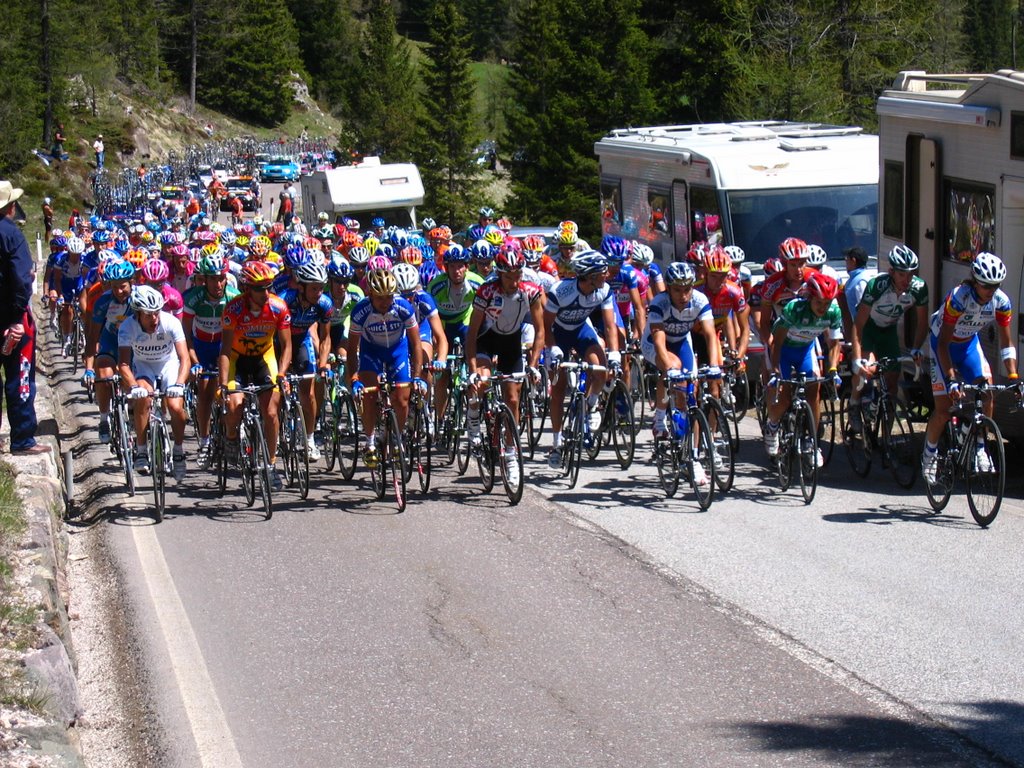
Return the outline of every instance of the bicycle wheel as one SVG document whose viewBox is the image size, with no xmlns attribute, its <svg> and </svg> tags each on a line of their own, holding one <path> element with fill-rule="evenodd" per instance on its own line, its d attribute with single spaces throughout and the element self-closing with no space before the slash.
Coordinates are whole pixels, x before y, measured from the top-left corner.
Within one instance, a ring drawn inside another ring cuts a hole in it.
<svg viewBox="0 0 1024 768">
<path fill-rule="evenodd" d="M 794 440 L 794 419 L 792 413 L 787 413 L 779 427 L 779 451 L 776 457 L 776 469 L 780 487 L 783 492 L 787 491 L 792 481 L 792 462 L 793 454 L 792 447 Z"/>
<path fill-rule="evenodd" d="M 186 385 L 184 391 L 184 404 L 186 416 L 186 423 L 192 427 L 193 436 L 198 440 L 199 434 L 197 411 L 197 395 L 195 383 L 190 381 Z"/>
<path fill-rule="evenodd" d="M 767 426 L 767 406 L 765 388 L 759 376 L 755 384 L 755 389 L 753 405 L 761 433 L 764 434 Z"/>
<path fill-rule="evenodd" d="M 151 416 L 151 426 L 149 432 L 149 443 L 151 470 L 153 484 L 156 522 L 162 522 L 165 510 L 166 464 L 165 465 L 166 431 L 163 422 Z"/>
<path fill-rule="evenodd" d="M 468 393 L 464 390 L 458 394 L 458 400 L 453 415 L 453 444 L 455 452 L 457 471 L 460 476 L 465 474 L 470 463 L 471 451 L 470 441 L 468 435 Z"/>
<path fill-rule="evenodd" d="M 1002 435 L 996 423 L 990 417 L 982 416 L 980 421 L 974 424 L 965 442 L 964 449 L 970 452 L 966 481 L 968 503 L 972 516 L 979 526 L 986 527 L 992 523 L 999 512 L 1005 489 L 1005 452 Z"/>
<path fill-rule="evenodd" d="M 626 383 L 618 379 L 609 394 L 606 418 L 610 440 L 618 462 L 621 469 L 626 469 L 630 467 L 634 459 L 637 433 L 634 405 Z"/>
<path fill-rule="evenodd" d="M 278 455 L 281 459 L 284 478 L 284 485 L 290 488 L 295 484 L 295 474 L 292 460 L 293 448 L 293 437 L 295 426 L 295 412 L 288 398 L 282 398 L 279 416 Z"/>
<path fill-rule="evenodd" d="M 865 423 L 866 414 L 860 404 L 850 403 L 844 413 L 843 423 L 844 445 L 846 454 L 852 469 L 860 477 L 866 477 L 870 471 L 872 460 L 872 452 L 870 430 L 874 428 L 874 423 Z M 850 423 L 850 418 L 855 408 L 861 415 L 861 426 L 860 430 L 854 430 Z"/>
<path fill-rule="evenodd" d="M 632 353 L 627 356 L 629 363 L 629 369 L 627 381 L 627 387 L 633 412 L 633 424 L 634 434 L 638 434 L 642 426 L 647 404 L 647 399 L 644 390 L 644 365 L 645 361 L 642 355 L 637 353 Z"/>
<path fill-rule="evenodd" d="M 111 424 L 116 425 L 118 451 L 129 495 L 134 497 L 136 490 L 133 462 L 136 446 L 136 439 L 133 428 L 128 420 L 126 406 L 123 402 L 116 406 L 116 413 L 112 412 L 110 416 Z"/>
<path fill-rule="evenodd" d="M 940 436 L 937 448 L 936 483 L 925 482 L 925 490 L 930 504 L 935 512 L 940 512 L 947 506 L 956 480 L 956 467 L 959 451 L 953 448 L 954 443 L 951 434 L 951 426 L 947 424 Z"/>
<path fill-rule="evenodd" d="M 354 400 L 350 392 L 343 390 L 338 395 L 336 409 L 335 435 L 334 440 L 338 457 L 338 465 L 343 478 L 347 481 L 353 479 L 359 456 L 359 445 L 360 435 L 356 409 Z"/>
<path fill-rule="evenodd" d="M 818 467 L 817 456 L 818 452 L 817 435 L 813 413 L 809 404 L 802 403 L 797 415 L 793 446 L 799 477 L 801 493 L 806 504 L 810 504 L 815 496 L 817 485 Z"/>
<path fill-rule="evenodd" d="M 702 405 L 702 409 L 708 422 L 714 454 L 713 458 L 715 469 L 715 479 L 717 487 L 722 493 L 726 493 L 732 488 L 735 474 L 735 465 L 732 438 L 732 425 L 720 401 L 713 397 L 709 397 Z"/>
<path fill-rule="evenodd" d="M 497 431 L 493 417 L 484 413 L 485 405 L 482 401 L 481 406 L 481 421 L 480 426 L 481 442 L 479 448 L 473 450 L 475 457 L 479 476 L 485 493 L 489 493 L 493 490 L 495 479 L 495 462 Z"/>
<path fill-rule="evenodd" d="M 336 404 L 336 398 L 331 396 L 329 389 L 325 394 L 320 414 L 320 427 L 319 431 L 322 442 L 322 454 L 325 462 L 326 472 L 331 472 L 338 460 L 339 449 L 335 438 L 337 429 Z"/>
<path fill-rule="evenodd" d="M 72 325 L 71 342 L 70 347 L 73 360 L 73 369 L 72 374 L 76 376 L 78 372 L 81 359 L 81 354 L 79 351 L 80 345 L 84 350 L 84 341 L 82 331 L 81 323 L 76 317 Z"/>
<path fill-rule="evenodd" d="M 908 418 L 897 411 L 895 415 L 887 418 L 883 417 L 883 437 L 889 468 L 898 485 L 906 489 L 913 487 L 917 476 L 920 460 L 920 453 L 916 450 L 912 423 Z"/>
<path fill-rule="evenodd" d="M 494 444 L 495 460 L 498 464 L 503 487 L 512 506 L 518 504 L 523 494 L 522 450 L 518 430 L 511 410 L 504 404 L 500 404 L 492 429 L 495 436 Z"/>
<path fill-rule="evenodd" d="M 257 455 L 258 448 L 253 444 L 251 426 L 244 422 L 239 434 L 240 444 L 240 456 L 239 460 L 243 489 L 247 506 L 252 507 L 255 502 L 256 491 Z"/>
<path fill-rule="evenodd" d="M 746 371 L 736 372 L 734 383 L 733 381 L 731 389 L 733 400 L 733 409 L 731 415 L 737 425 L 739 424 L 746 415 L 750 407 L 750 386 Z"/>
<path fill-rule="evenodd" d="M 406 461 L 402 441 L 402 436 L 398 424 L 397 416 L 394 410 L 389 410 L 387 420 L 386 443 L 387 447 L 382 466 L 390 475 L 391 486 L 393 491 L 398 512 L 404 512 L 407 503 L 406 488 Z"/>
<path fill-rule="evenodd" d="M 598 410 L 591 416 L 589 405 L 586 406 L 586 424 L 581 422 L 581 426 L 583 438 L 583 446 L 588 461 L 593 462 L 596 458 L 605 442 L 606 432 L 609 427 L 607 418 L 609 414 L 608 407 L 609 398 L 602 394 L 598 406 Z M 591 417 L 597 422 L 596 427 L 590 429 Z"/>
<path fill-rule="evenodd" d="M 539 367 L 540 382 L 534 385 L 533 394 L 532 425 L 530 449 L 532 459 L 533 453 L 540 441 L 550 409 L 550 381 L 547 367 Z"/>
<path fill-rule="evenodd" d="M 431 465 L 432 447 L 428 429 L 429 416 L 425 405 L 422 401 L 410 416 L 413 425 L 408 456 L 408 463 L 416 472 L 418 479 L 420 493 L 425 494 L 429 491 L 431 479 Z"/>
<path fill-rule="evenodd" d="M 669 498 L 673 497 L 678 490 L 680 470 L 679 457 L 680 449 L 673 438 L 663 435 L 659 435 L 655 437 L 653 452 L 654 459 L 658 473 L 659 483 Z"/>
<path fill-rule="evenodd" d="M 837 401 L 822 391 L 820 401 L 820 416 L 817 426 L 817 441 L 823 457 L 823 467 L 828 466 L 833 454 L 837 431 L 840 420 L 840 415 L 837 408 Z"/>
<path fill-rule="evenodd" d="M 583 442 L 583 421 L 586 417 L 586 400 L 582 394 L 577 393 L 572 397 L 566 416 L 566 422 L 563 426 L 562 450 L 563 464 L 563 471 L 567 478 L 570 489 L 575 488 L 582 460 Z"/>
<path fill-rule="evenodd" d="M 377 500 L 383 500 L 386 492 L 386 484 L 387 480 L 386 463 L 384 452 L 386 448 L 386 440 L 381 444 L 377 445 L 379 458 L 374 466 L 369 467 L 371 479 L 371 486 Z"/>
<path fill-rule="evenodd" d="M 711 440 L 711 431 L 704 413 L 698 408 L 691 408 L 688 413 L 690 422 L 689 429 L 685 443 L 683 461 L 687 462 L 689 467 L 689 480 L 701 510 L 707 510 L 712 502 L 716 483 L 713 456 L 714 450 Z M 699 465 L 703 471 L 704 477 L 700 478 L 696 470 Z"/>
<path fill-rule="evenodd" d="M 265 514 L 265 519 L 269 520 L 273 516 L 272 501 L 271 473 L 272 467 L 264 433 L 261 421 L 254 421 L 249 425 L 253 432 L 252 441 L 255 447 L 254 456 L 256 463 L 254 469 L 254 479 L 258 477 Z"/>
<path fill-rule="evenodd" d="M 309 490 L 310 463 L 307 431 L 305 427 L 304 417 L 300 407 L 296 403 L 294 424 L 291 437 L 292 473 L 299 491 L 300 498 L 304 500 L 308 498 Z"/>
<path fill-rule="evenodd" d="M 735 454 L 739 449 L 739 437 L 738 420 L 735 415 L 735 398 L 733 390 L 733 383 L 727 378 L 722 381 L 720 389 L 720 394 L 718 400 L 726 416 L 726 428 L 720 431 L 725 432 L 729 437 L 731 453 Z"/>
</svg>

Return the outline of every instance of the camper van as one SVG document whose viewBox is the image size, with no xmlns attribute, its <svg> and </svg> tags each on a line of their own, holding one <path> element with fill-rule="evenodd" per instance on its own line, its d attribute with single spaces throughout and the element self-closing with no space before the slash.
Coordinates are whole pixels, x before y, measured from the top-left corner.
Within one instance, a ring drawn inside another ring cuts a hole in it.
<svg viewBox="0 0 1024 768">
<path fill-rule="evenodd" d="M 640 240 L 651 246 L 662 263 L 682 258 L 696 239 L 742 247 L 752 268 L 777 254 L 778 243 L 791 235 L 822 246 L 836 266 L 842 267 L 842 249 L 859 244 L 871 255 L 877 247 L 878 139 L 858 127 L 767 121 L 617 129 L 594 144 L 599 161 L 603 232 Z"/>
<path fill-rule="evenodd" d="M 1009 271 L 1003 287 L 1014 305 L 1012 333 L 1017 342 L 1019 359 L 1024 358 L 1020 335 L 1019 312 L 1024 296 L 1024 72 L 1002 70 L 994 74 L 931 74 L 915 71 L 900 72 L 892 87 L 883 91 L 877 103 L 880 126 L 880 202 L 882 210 L 878 253 L 885 254 L 896 243 L 905 242 L 920 256 L 920 274 L 929 286 L 931 310 L 937 309 L 947 292 L 970 275 L 971 263 L 977 252 L 989 251 L 1002 257 Z M 997 400 L 997 419 L 1006 437 L 1024 438 L 1024 413 L 1011 413 L 1012 402 Z M 993 328 L 981 334 L 983 346 L 996 377 L 1003 372 Z"/>
<path fill-rule="evenodd" d="M 378 157 L 368 157 L 357 165 L 318 171 L 302 178 L 300 186 L 304 224 L 309 228 L 316 227 L 318 213 L 324 211 L 330 215 L 332 222 L 343 216 L 351 216 L 360 220 L 366 229 L 373 217 L 382 216 L 387 224 L 412 229 L 416 228 L 416 207 L 424 201 L 424 188 L 417 166 L 413 164 L 381 164 Z"/>
</svg>

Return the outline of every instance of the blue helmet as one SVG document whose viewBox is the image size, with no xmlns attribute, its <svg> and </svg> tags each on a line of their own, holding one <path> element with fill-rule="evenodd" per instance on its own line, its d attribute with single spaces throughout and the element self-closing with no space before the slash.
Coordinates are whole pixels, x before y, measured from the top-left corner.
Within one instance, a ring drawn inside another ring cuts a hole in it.
<svg viewBox="0 0 1024 768">
<path fill-rule="evenodd" d="M 294 243 L 287 248 L 283 259 L 285 266 L 294 271 L 303 265 L 309 263 L 313 260 L 311 255 L 306 248 L 301 245 Z"/>
<path fill-rule="evenodd" d="M 615 264 L 620 264 L 624 262 L 628 254 L 629 246 L 626 240 L 620 237 L 612 235 L 605 235 L 601 242 L 600 251 L 607 257 L 609 262 Z"/>
<path fill-rule="evenodd" d="M 468 263 L 470 259 L 470 252 L 457 244 L 451 244 L 443 257 L 444 264 L 455 263 Z"/>
<path fill-rule="evenodd" d="M 328 275 L 330 279 L 351 281 L 354 276 L 354 270 L 351 264 L 340 256 L 332 257 L 327 266 Z"/>
<path fill-rule="evenodd" d="M 492 245 L 485 240 L 481 239 L 475 242 L 468 248 L 471 258 L 476 261 L 491 261 L 494 257 L 494 252 L 492 249 Z"/>
<path fill-rule="evenodd" d="M 121 260 L 109 263 L 104 272 L 104 281 L 119 282 L 132 279 L 136 271 L 135 267 L 129 262 Z"/>
<path fill-rule="evenodd" d="M 386 257 L 393 262 L 395 261 L 396 253 L 395 249 L 390 243 L 380 243 L 373 255 L 381 255 Z"/>
<path fill-rule="evenodd" d="M 371 219 L 371 225 L 374 229 L 381 228 L 386 226 L 385 218 L 378 216 Z"/>
<path fill-rule="evenodd" d="M 601 253 L 593 250 L 587 250 L 575 256 L 571 259 L 571 263 L 573 270 L 577 276 L 582 278 L 592 275 L 606 272 L 608 267 L 608 258 Z"/>
</svg>

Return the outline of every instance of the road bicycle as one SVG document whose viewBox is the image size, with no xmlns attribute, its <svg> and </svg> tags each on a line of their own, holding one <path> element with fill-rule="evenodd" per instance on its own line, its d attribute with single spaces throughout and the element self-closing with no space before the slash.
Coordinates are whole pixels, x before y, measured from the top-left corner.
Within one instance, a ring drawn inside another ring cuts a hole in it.
<svg viewBox="0 0 1024 768">
<path fill-rule="evenodd" d="M 587 459 L 594 460 L 603 446 L 611 445 L 621 469 L 628 469 L 633 460 L 638 430 L 635 420 L 634 404 L 621 369 L 613 367 L 607 385 L 600 394 L 597 409 L 600 420 L 593 439 L 587 448 Z"/>
<path fill-rule="evenodd" d="M 666 431 L 656 429 L 652 457 L 656 467 L 661 487 L 671 499 L 677 492 L 681 479 L 690 484 L 701 510 L 707 510 L 714 498 L 716 481 L 711 430 L 696 391 L 696 376 L 691 372 L 675 372 L 675 375 L 660 374 L 665 391 L 663 403 L 666 407 Z"/>
<path fill-rule="evenodd" d="M 429 405 L 429 395 L 418 388 L 414 387 L 410 395 L 409 411 L 406 422 L 404 438 L 407 461 L 405 463 L 406 472 L 405 483 L 410 483 L 414 470 L 416 474 L 421 495 L 428 493 L 431 481 L 432 441 L 429 426 L 432 416 Z"/>
<path fill-rule="evenodd" d="M 596 433 L 591 429 L 587 399 L 587 384 L 589 373 L 608 370 L 605 366 L 583 362 L 558 362 L 558 374 L 571 377 L 569 382 L 571 386 L 569 400 L 564 412 L 560 461 L 560 468 L 563 474 L 568 480 L 570 490 L 576 486 L 584 448 L 591 450 L 597 439 Z"/>
<path fill-rule="evenodd" d="M 165 512 L 166 492 L 166 480 L 171 471 L 171 443 L 169 431 L 164 413 L 164 401 L 166 396 L 163 390 L 163 378 L 158 376 L 153 392 L 147 394 L 151 401 L 147 431 L 147 450 L 153 484 L 155 511 L 155 518 L 158 523 L 163 521 Z"/>
<path fill-rule="evenodd" d="M 1014 391 L 1019 406 L 1023 384 L 1017 383 L 1012 385 L 964 384 L 960 387 L 966 394 L 973 395 L 970 402 L 954 403 L 950 411 L 951 417 L 943 431 L 938 444 L 938 458 L 935 483 L 925 482 L 929 503 L 936 512 L 942 511 L 947 505 L 956 483 L 960 478 L 965 481 L 969 508 L 976 523 L 982 527 L 987 527 L 994 521 L 1000 509 L 1005 489 L 1005 451 L 1003 437 L 995 421 L 983 413 L 982 404 L 985 399 L 1004 391 Z"/>
<path fill-rule="evenodd" d="M 289 386 L 281 386 L 281 403 L 279 411 L 280 424 L 278 452 L 282 460 L 285 484 L 289 487 L 297 487 L 301 499 L 305 500 L 309 493 L 309 453 L 307 432 L 299 392 L 299 383 L 315 378 L 317 374 L 288 374 L 284 380 Z"/>
<path fill-rule="evenodd" d="M 520 394 L 519 411 L 519 433 L 525 440 L 524 449 L 530 459 L 534 458 L 536 448 L 539 443 L 550 408 L 550 382 L 546 366 L 542 363 L 524 378 Z M 524 349 L 523 364 L 526 371 L 526 350 Z"/>
<path fill-rule="evenodd" d="M 750 407 L 750 389 L 746 369 L 740 370 L 741 365 L 745 363 L 745 358 L 741 359 L 729 350 L 724 350 L 725 354 L 722 366 L 722 385 L 720 390 L 719 401 L 731 423 L 730 430 L 731 449 L 734 454 L 739 451 L 739 426 Z"/>
<path fill-rule="evenodd" d="M 495 373 L 486 379 L 488 386 L 484 393 L 480 409 L 480 444 L 471 447 L 485 492 L 490 493 L 494 486 L 496 465 L 500 475 L 505 492 L 512 506 L 518 504 L 523 494 L 523 480 L 522 451 L 518 426 L 511 410 L 504 399 L 504 385 L 508 383 L 519 383 L 528 377 L 522 372 L 509 374 Z"/>
<path fill-rule="evenodd" d="M 793 481 L 793 472 L 797 474 L 804 502 L 809 505 L 815 496 L 818 477 L 818 430 L 810 404 L 806 399 L 807 388 L 816 383 L 821 383 L 824 379 L 801 372 L 788 379 L 775 379 L 776 402 L 783 385 L 789 385 L 792 392 L 789 405 L 780 422 L 779 431 L 779 449 L 773 461 L 782 491 L 787 491 Z"/>
<path fill-rule="evenodd" d="M 468 372 L 461 339 L 456 337 L 452 349 L 447 357 L 448 383 L 448 395 L 443 413 L 439 415 L 440 421 L 437 430 L 438 440 L 448 465 L 456 463 L 459 476 L 463 475 L 468 467 L 470 455 L 468 442 L 464 442 L 466 438 L 468 401 L 466 391 Z"/>
<path fill-rule="evenodd" d="M 642 353 L 639 340 L 631 339 L 627 343 L 622 359 L 627 363 L 625 367 L 627 388 L 633 405 L 634 413 L 634 430 L 637 434 L 642 427 L 645 414 L 648 409 L 654 410 L 653 405 L 658 377 L 657 371 L 645 358 Z"/>
<path fill-rule="evenodd" d="M 733 486 L 735 471 L 733 432 L 734 425 L 721 400 L 710 393 L 709 380 L 717 380 L 721 382 L 719 389 L 722 393 L 729 391 L 729 386 L 722 374 L 712 375 L 710 367 L 703 367 L 698 370 L 699 394 L 699 406 L 707 422 L 712 450 L 716 486 L 723 493 L 728 492 Z"/>
<path fill-rule="evenodd" d="M 403 512 L 407 506 L 406 483 L 407 471 L 402 431 L 399 425 L 397 415 L 391 403 L 391 393 L 394 387 L 411 386 L 410 384 L 392 384 L 386 375 L 381 373 L 378 385 L 362 387 L 357 396 L 361 411 L 366 393 L 377 392 L 377 415 L 376 428 L 372 438 L 377 448 L 378 460 L 368 467 L 371 475 L 371 483 L 377 500 L 383 500 L 390 484 L 398 512 Z"/>
<path fill-rule="evenodd" d="M 908 489 L 913 486 L 918 472 L 919 454 L 915 449 L 912 423 L 899 402 L 889 391 L 885 372 L 904 363 L 915 363 L 915 380 L 921 371 L 912 356 L 884 357 L 876 361 L 875 373 L 869 375 L 862 373 L 865 381 L 859 404 L 847 402 L 843 410 L 843 439 L 847 455 L 853 471 L 861 478 L 869 474 L 876 453 L 880 457 L 883 467 L 888 468 L 899 485 Z M 861 426 L 858 430 L 853 427 L 854 416 L 859 414 Z M 878 379 L 878 392 L 874 391 L 873 382 Z"/>
<path fill-rule="evenodd" d="M 269 520 L 273 515 L 271 474 L 272 466 L 264 430 L 264 421 L 259 404 L 259 396 L 263 393 L 274 389 L 277 385 L 272 382 L 260 385 L 252 385 L 236 389 L 232 393 L 243 395 L 242 416 L 239 433 L 239 465 L 246 502 L 249 507 L 254 506 L 258 486 L 264 509 L 265 518 Z"/>
<path fill-rule="evenodd" d="M 97 382 L 109 385 L 112 390 L 109 418 L 111 437 L 109 447 L 111 453 L 115 455 L 121 465 L 125 478 L 126 487 L 130 496 L 135 496 L 136 487 L 133 464 L 136 448 L 137 440 L 133 423 L 129 413 L 129 399 L 121 386 L 121 378 L 117 373 L 109 377 L 100 378 Z"/>
</svg>

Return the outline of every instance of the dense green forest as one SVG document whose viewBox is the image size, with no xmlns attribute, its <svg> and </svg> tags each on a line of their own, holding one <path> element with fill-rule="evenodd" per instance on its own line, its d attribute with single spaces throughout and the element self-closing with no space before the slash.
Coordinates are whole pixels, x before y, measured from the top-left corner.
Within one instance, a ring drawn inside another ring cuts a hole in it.
<svg viewBox="0 0 1024 768">
<path fill-rule="evenodd" d="M 11 174 L 28 161 L 31 147 L 48 147 L 56 126 L 116 80 L 157 100 L 184 93 L 189 104 L 203 104 L 258 126 L 283 123 L 293 106 L 293 84 L 301 79 L 319 103 L 342 121 L 346 135 L 338 141 L 391 160 L 416 160 L 423 168 L 430 192 L 427 209 L 440 220 L 461 220 L 478 193 L 481 174 L 474 151 L 482 139 L 493 139 L 511 176 L 513 194 L 506 212 L 525 221 L 596 217 L 596 164 L 591 145 L 609 129 L 628 125 L 773 118 L 859 124 L 874 128 L 874 98 L 899 70 L 988 71 L 1021 65 L 1016 45 L 1024 13 L 1021 0 L 559 0 L 237 0 L 229 4 L 189 0 L 11 0 L 0 53 L 5 78 L 0 83 L 0 174 Z M 470 64 L 489 60 L 508 72 L 501 89 L 480 102 Z"/>
</svg>

